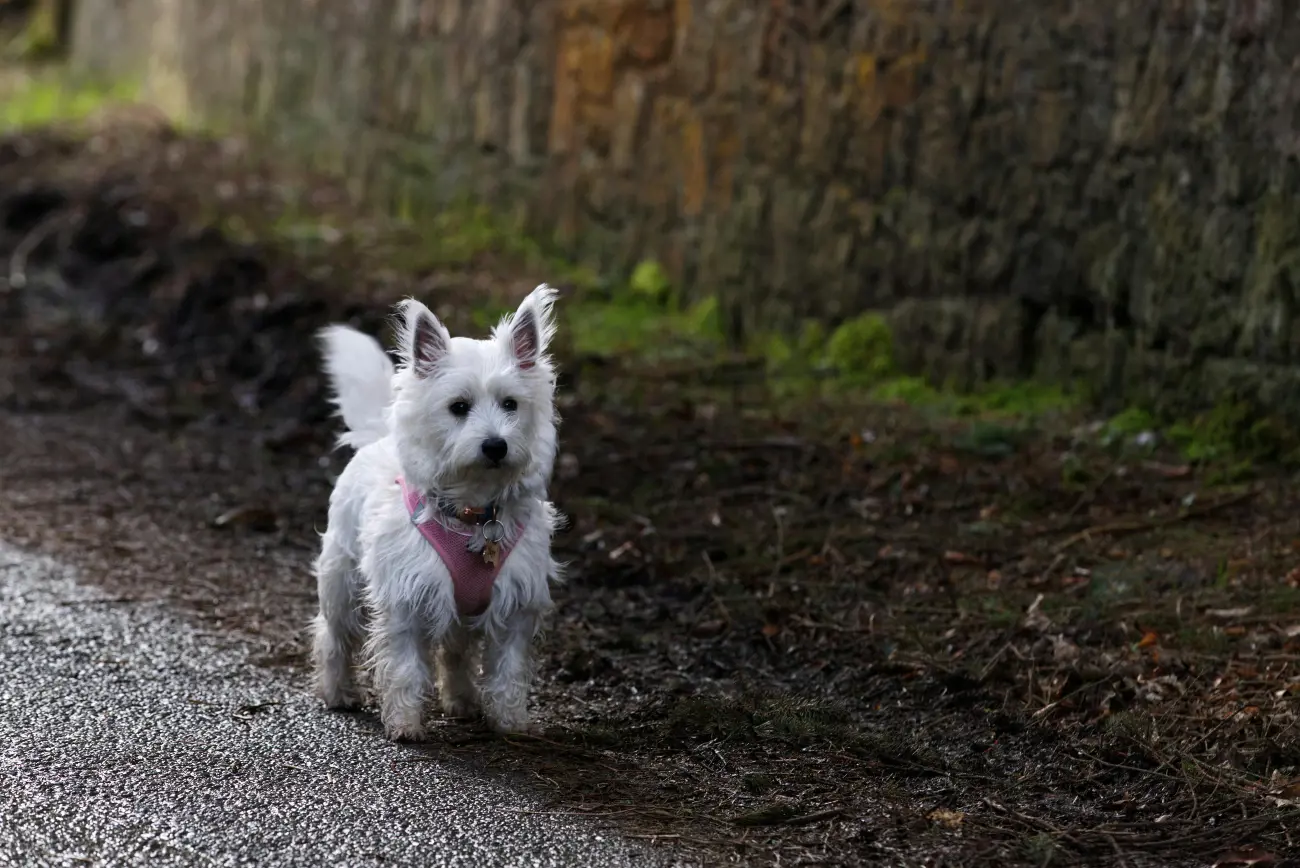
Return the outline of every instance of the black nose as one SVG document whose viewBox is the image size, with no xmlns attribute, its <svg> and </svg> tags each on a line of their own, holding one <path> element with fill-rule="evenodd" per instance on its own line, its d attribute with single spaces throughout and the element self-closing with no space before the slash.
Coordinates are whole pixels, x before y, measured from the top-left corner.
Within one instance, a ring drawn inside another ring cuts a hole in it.
<svg viewBox="0 0 1300 868">
<path fill-rule="evenodd" d="M 504 439 L 497 437 L 492 437 L 484 440 L 481 445 L 481 450 L 485 457 L 494 462 L 500 462 L 506 457 L 508 449 L 508 444 Z"/>
</svg>

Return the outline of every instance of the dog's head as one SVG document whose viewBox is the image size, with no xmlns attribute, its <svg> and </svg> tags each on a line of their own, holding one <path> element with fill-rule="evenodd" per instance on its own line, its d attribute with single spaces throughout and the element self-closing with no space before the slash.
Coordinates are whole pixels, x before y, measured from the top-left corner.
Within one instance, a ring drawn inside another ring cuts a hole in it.
<svg viewBox="0 0 1300 868">
<path fill-rule="evenodd" d="M 400 348 L 402 362 L 395 379 L 395 396 L 391 409 L 391 425 L 403 471 L 408 480 L 424 491 L 437 490 L 463 504 L 476 505 L 498 499 L 523 486 L 548 479 L 556 452 L 556 425 L 554 405 L 555 373 L 546 349 L 554 332 L 553 305 L 556 291 L 544 284 L 532 291 L 512 314 L 505 317 L 485 341 L 452 336 L 428 308 L 414 299 L 401 303 Z"/>
</svg>

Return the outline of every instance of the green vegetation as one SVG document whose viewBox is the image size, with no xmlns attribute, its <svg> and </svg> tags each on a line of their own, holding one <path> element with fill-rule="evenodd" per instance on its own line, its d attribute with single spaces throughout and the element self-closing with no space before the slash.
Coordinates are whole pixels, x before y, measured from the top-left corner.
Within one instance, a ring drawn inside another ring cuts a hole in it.
<svg viewBox="0 0 1300 868">
<path fill-rule="evenodd" d="M 844 382 L 854 384 L 875 385 L 894 373 L 893 336 L 889 325 L 879 313 L 868 312 L 846 321 L 835 329 L 826 345 L 825 360 Z"/>
<path fill-rule="evenodd" d="M 1300 457 L 1296 452 L 1296 434 L 1273 417 L 1260 415 L 1257 408 L 1246 402 L 1225 401 L 1190 419 L 1172 424 L 1167 431 L 1168 438 L 1180 448 L 1190 461 L 1198 463 L 1228 462 L 1240 472 L 1255 462 L 1280 460 L 1291 463 Z"/>
<path fill-rule="evenodd" d="M 57 123 L 75 123 L 83 121 L 109 105 L 131 102 L 139 95 L 139 88 L 132 85 L 122 84 L 110 87 L 81 86 L 75 87 L 68 85 L 63 76 L 44 72 L 8 73 L 0 83 L 0 133 Z"/>
<path fill-rule="evenodd" d="M 670 279 L 661 265 L 653 260 L 644 260 L 635 267 L 631 275 L 628 288 L 637 297 L 658 304 L 667 304 L 670 300 L 673 290 Z"/>
<path fill-rule="evenodd" d="M 517 221 L 503 219 L 489 208 L 464 201 L 418 213 L 408 196 L 397 196 L 391 225 L 383 228 L 345 213 L 329 214 L 287 197 L 278 208 L 215 216 L 216 222 L 231 236 L 248 241 L 268 239 L 306 253 L 331 248 L 366 254 L 395 272 L 417 274 L 443 269 L 469 268 L 484 257 L 516 263 L 520 271 L 575 290 L 564 306 L 564 349 L 581 354 L 654 362 L 690 360 L 704 367 L 740 352 L 766 370 L 762 386 L 781 398 L 830 395 L 839 399 L 907 405 L 945 416 L 1028 420 L 1078 409 L 1086 401 L 1081 390 L 1034 382 L 994 382 L 963 390 L 898 371 L 894 334 L 886 315 L 870 310 L 831 327 L 810 319 L 791 332 L 758 334 L 744 347 L 728 347 L 719 297 L 685 298 L 663 265 L 651 258 L 639 262 L 623 280 L 612 280 L 543 244 Z M 1148 432 L 1177 447 L 1190 463 L 1213 466 L 1223 482 L 1247 475 L 1257 463 L 1300 460 L 1297 434 L 1244 402 L 1225 401 L 1190 419 L 1162 418 L 1136 406 L 1113 416 L 1101 429 L 1102 444 L 1123 449 L 1152 448 L 1155 441 L 1138 437 Z M 57 71 L 40 70 L 0 77 L 0 131 L 82 121 L 109 105 L 137 101 L 141 89 L 128 83 L 109 87 L 73 86 Z M 968 448 L 981 453 L 1002 453 L 1015 446 L 1013 432 L 997 425 L 970 430 Z M 509 298 L 485 297 L 469 319 L 485 330 L 509 310 Z M 32 19 L 32 36 L 45 32 L 42 22 Z"/>
<path fill-rule="evenodd" d="M 1221 483 L 1238 480 L 1250 475 L 1258 464 L 1281 462 L 1285 465 L 1300 463 L 1296 432 L 1247 402 L 1224 401 L 1188 419 L 1162 418 L 1142 408 L 1130 408 L 1108 419 L 1101 432 L 1101 445 L 1123 449 L 1154 448 L 1155 439 L 1161 439 L 1174 446 L 1189 463 L 1214 468 L 1210 480 Z M 1137 442 L 1138 436 L 1148 434 L 1155 435 L 1150 442 Z"/>
</svg>

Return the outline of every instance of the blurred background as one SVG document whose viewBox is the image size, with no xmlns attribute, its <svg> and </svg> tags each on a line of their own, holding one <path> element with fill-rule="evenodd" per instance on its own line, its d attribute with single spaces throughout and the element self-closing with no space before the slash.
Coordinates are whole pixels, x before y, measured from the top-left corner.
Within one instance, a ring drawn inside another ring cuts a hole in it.
<svg viewBox="0 0 1300 868">
<path fill-rule="evenodd" d="M 541 668 L 546 747 L 505 745 L 453 726 L 437 749 L 529 774 L 566 811 L 617 803 L 616 829 L 740 864 L 843 864 L 942 857 L 950 864 L 1209 864 L 1284 853 L 1300 832 L 1295 659 L 1300 650 L 1300 517 L 1295 495 L 1300 423 L 1299 9 L 1279 0 L 1119 3 L 896 0 L 0 0 L 0 376 L 7 540 L 71 559 L 123 594 L 161 586 L 186 616 L 259 641 L 264 665 L 304 677 L 301 626 L 315 604 L 308 566 L 339 456 L 312 340 L 313 329 L 339 319 L 383 335 L 392 302 L 415 294 L 458 331 L 481 334 L 538 282 L 562 286 L 563 447 L 552 496 L 572 522 L 555 543 L 572 568 Z M 72 499 L 51 492 L 69 474 L 89 482 Z"/>
</svg>

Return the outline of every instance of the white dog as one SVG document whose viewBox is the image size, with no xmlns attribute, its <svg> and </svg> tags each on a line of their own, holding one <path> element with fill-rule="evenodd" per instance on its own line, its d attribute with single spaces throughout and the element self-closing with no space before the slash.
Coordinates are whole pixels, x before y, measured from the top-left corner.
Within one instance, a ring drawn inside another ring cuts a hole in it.
<svg viewBox="0 0 1300 868">
<path fill-rule="evenodd" d="M 359 662 L 369 671 L 388 738 L 416 741 L 424 736 L 422 718 L 435 670 L 442 710 L 460 718 L 481 710 L 497 731 L 518 732 L 529 729 L 528 696 L 532 680 L 531 645 L 551 604 L 549 580 L 560 578 L 550 539 L 559 519 L 546 494 L 556 452 L 555 372 L 546 350 L 554 331 L 554 289 L 541 284 L 484 340 L 452 337 L 425 305 L 411 299 L 400 304 L 400 365 L 395 369 L 377 341 L 349 327 L 334 325 L 321 331 L 325 365 L 347 432 L 339 439 L 357 450 L 334 487 L 316 571 L 320 611 L 315 621 L 314 656 L 318 694 L 330 708 L 356 707 L 361 699 L 355 671 Z"/>
</svg>

